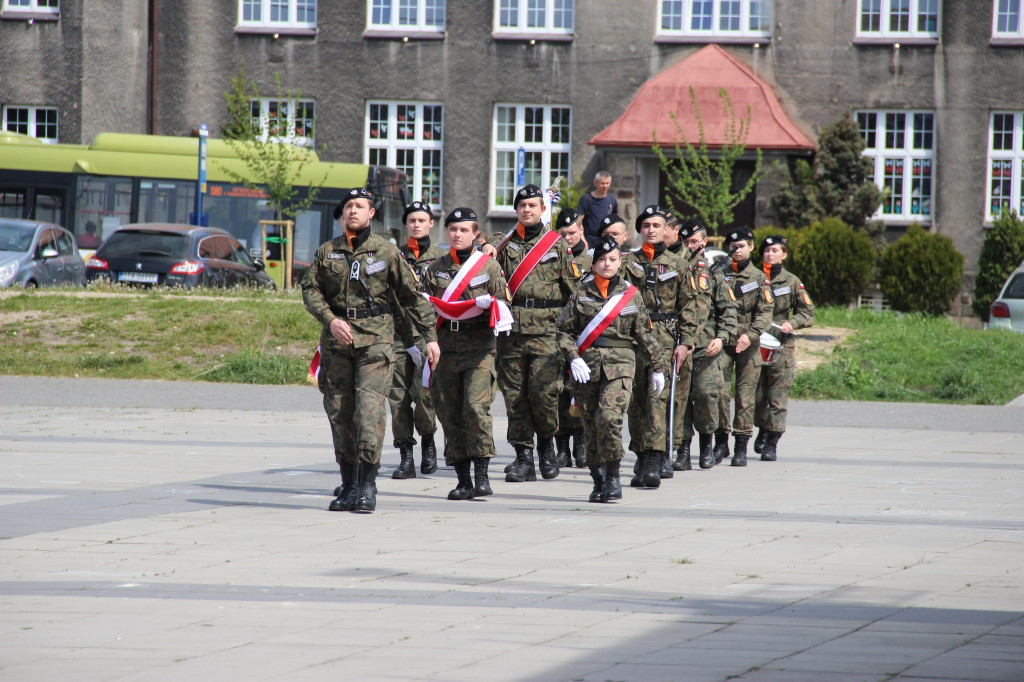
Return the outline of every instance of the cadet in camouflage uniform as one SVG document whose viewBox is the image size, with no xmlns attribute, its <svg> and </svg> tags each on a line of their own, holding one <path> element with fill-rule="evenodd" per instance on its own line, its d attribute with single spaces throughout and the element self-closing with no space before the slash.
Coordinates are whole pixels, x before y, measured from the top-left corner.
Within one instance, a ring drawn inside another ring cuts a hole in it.
<svg viewBox="0 0 1024 682">
<path fill-rule="evenodd" d="M 635 226 L 643 242 L 642 246 L 628 253 L 623 260 L 621 272 L 625 279 L 639 288 L 653 324 L 654 336 L 665 356 L 671 359 L 674 368 L 685 363 L 693 349 L 698 325 L 698 298 L 694 283 L 688 275 L 687 264 L 664 247 L 665 213 L 658 205 L 651 205 L 637 216 Z M 631 486 L 659 487 L 661 478 L 673 476 L 668 453 L 672 444 L 668 443 L 669 392 L 655 396 L 650 390 L 647 378 L 651 370 L 645 363 L 637 363 L 633 394 L 628 411 L 629 449 L 637 453 L 638 466 Z M 605 219 L 622 219 L 613 214 Z"/>
<path fill-rule="evenodd" d="M 699 465 L 703 470 L 713 467 L 716 462 L 712 446 L 713 433 L 718 429 L 718 402 L 723 380 L 723 376 L 720 358 L 723 347 L 732 343 L 736 332 L 736 303 L 732 290 L 718 267 L 709 267 L 704 256 L 704 248 L 707 242 L 706 228 L 700 221 L 692 219 L 684 222 L 679 234 L 692 255 L 690 263 L 697 272 L 697 289 L 710 305 L 707 321 L 699 333 L 694 353 L 690 391 L 684 426 L 684 441 L 687 454 L 694 429 L 699 433 Z"/>
<path fill-rule="evenodd" d="M 586 443 L 582 417 L 578 406 L 571 408 L 572 393 L 569 373 L 563 372 L 564 387 L 559 396 L 559 418 L 555 441 L 560 467 L 571 467 L 570 450 L 570 436 L 572 440 L 572 449 L 571 454 L 577 468 L 586 468 Z M 571 252 L 574 263 L 580 273 L 590 273 L 592 259 L 583 231 L 583 220 L 579 213 L 570 207 L 565 207 L 559 213 L 555 222 L 555 228 L 566 242 Z"/>
<path fill-rule="evenodd" d="M 413 447 L 416 443 L 414 429 L 422 437 L 421 456 L 421 474 L 431 474 L 437 470 L 434 437 L 436 429 L 435 415 L 429 391 L 422 391 L 421 371 L 423 349 L 411 344 L 404 319 L 400 316 L 395 318 L 398 333 L 394 348 L 395 364 L 389 396 L 394 444 L 400 451 L 400 464 L 391 477 L 395 479 L 415 478 L 416 474 Z M 431 262 L 446 253 L 443 249 L 431 244 L 430 231 L 434 225 L 432 210 L 427 203 L 416 201 L 404 208 L 403 223 L 408 229 L 408 243 L 398 248 L 420 280 Z"/>
<path fill-rule="evenodd" d="M 536 432 L 541 474 L 546 480 L 558 477 L 559 469 L 553 442 L 558 420 L 558 398 L 562 384 L 563 361 L 558 351 L 555 323 L 560 311 L 575 290 L 578 277 L 570 252 L 559 237 L 541 257 L 531 272 L 512 293 L 512 310 L 514 324 L 511 334 L 498 339 L 498 383 L 505 401 L 508 418 L 507 438 L 516 451 L 516 459 L 506 476 L 506 482 L 536 481 L 533 447 Z M 514 206 L 519 220 L 516 227 L 506 236 L 496 235 L 483 250 L 496 258 L 511 288 L 515 286 L 517 268 L 549 231 L 540 220 L 544 208 L 542 191 L 535 185 L 527 185 L 515 195 Z"/>
<path fill-rule="evenodd" d="M 777 445 L 785 430 L 789 390 L 792 386 L 796 367 L 794 330 L 811 326 L 814 321 L 814 306 L 801 281 L 792 273 L 784 269 L 783 262 L 789 254 L 787 240 L 781 236 L 769 236 L 762 241 L 760 248 L 764 272 L 768 279 L 774 299 L 773 324 L 769 332 L 783 342 L 782 355 L 776 363 L 763 366 L 757 389 L 755 423 L 760 429 L 755 444 L 755 451 L 760 453 L 762 461 L 775 461 L 777 457 Z"/>
<path fill-rule="evenodd" d="M 684 440 L 685 418 L 688 404 L 693 362 L 692 353 L 679 368 L 676 377 L 672 449 L 676 456 L 671 466 L 674 471 L 683 471 L 692 469 L 689 453 L 690 441 Z M 665 231 L 666 250 L 680 257 L 687 265 L 687 275 L 692 281 L 697 282 L 697 276 L 690 262 L 691 254 L 680 237 L 679 232 L 681 225 L 671 212 L 666 212 L 668 219 Z M 702 325 L 709 311 L 709 300 L 705 297 L 698 297 L 698 315 Z"/>
<path fill-rule="evenodd" d="M 722 356 L 723 382 L 719 403 L 719 429 L 715 431 L 715 461 L 728 456 L 729 410 L 733 374 L 735 369 L 735 414 L 732 428 L 735 438 L 735 452 L 730 465 L 740 467 L 747 465 L 747 444 L 752 434 L 755 396 L 761 366 L 759 336 L 770 327 L 773 305 L 773 298 L 764 273 L 754 266 L 750 259 L 754 244 L 754 235 L 748 228 L 732 230 L 725 238 L 725 247 L 731 251 L 732 261 L 725 271 L 725 279 L 737 300 L 737 334 L 735 345 L 726 345 Z"/>
<path fill-rule="evenodd" d="M 594 249 L 593 274 L 586 277 L 558 318 L 559 344 L 569 363 L 574 382 L 576 399 L 582 410 L 587 432 L 586 461 L 595 485 L 589 499 L 593 502 L 606 502 L 612 499 L 621 499 L 621 487 L 618 483 L 619 468 L 623 453 L 621 438 L 623 414 L 629 404 L 636 365 L 634 347 L 638 349 L 653 372 L 651 381 L 656 392 L 661 393 L 665 386 L 664 371 L 667 359 L 653 334 L 642 296 L 617 275 L 621 258 L 618 245 L 613 239 L 603 239 Z M 612 297 L 622 294 L 632 289 L 629 300 L 623 302 L 617 316 L 607 315 L 607 327 L 594 329 L 591 336 L 587 331 Z M 580 354 L 580 336 L 589 343 Z"/>
<path fill-rule="evenodd" d="M 459 485 L 447 495 L 449 500 L 466 500 L 492 494 L 488 476 L 488 463 L 495 453 L 490 409 L 494 398 L 496 374 L 495 368 L 496 340 L 489 322 L 491 317 L 487 310 L 497 298 L 507 303 L 507 287 L 499 265 L 490 257 L 455 300 L 474 300 L 483 313 L 462 321 L 441 320 L 437 335 L 442 354 L 434 373 L 430 391 L 445 434 L 444 458 L 447 464 L 455 468 Z M 439 299 L 476 250 L 473 243 L 480 230 L 475 211 L 461 206 L 444 218 L 450 249 L 428 267 L 423 280 L 425 291 Z M 471 464 L 475 471 L 475 480 L 471 473 Z"/>
<path fill-rule="evenodd" d="M 322 324 L 320 387 L 333 436 L 336 459 L 341 469 L 342 488 L 328 509 L 335 511 L 373 512 L 376 501 L 376 478 L 385 431 L 388 392 L 391 382 L 395 328 L 393 315 L 405 314 L 415 336 L 423 338 L 429 362 L 435 365 L 440 353 L 434 333 L 435 315 L 430 305 L 419 295 L 417 278 L 396 247 L 370 231 L 370 225 L 375 212 L 373 194 L 362 188 L 351 189 L 333 213 L 343 226 L 343 234 L 319 247 L 301 283 L 305 308 Z"/>
</svg>

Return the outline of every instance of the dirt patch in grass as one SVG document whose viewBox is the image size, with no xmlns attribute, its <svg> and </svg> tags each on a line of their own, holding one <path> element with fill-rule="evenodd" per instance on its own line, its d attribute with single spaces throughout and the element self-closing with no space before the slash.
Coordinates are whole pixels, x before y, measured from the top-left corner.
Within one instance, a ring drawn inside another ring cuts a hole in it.
<svg viewBox="0 0 1024 682">
<path fill-rule="evenodd" d="M 850 334 L 854 330 L 838 327 L 813 327 L 799 331 L 796 346 L 797 370 L 806 370 L 813 369 L 828 359 L 832 353 Z"/>
</svg>

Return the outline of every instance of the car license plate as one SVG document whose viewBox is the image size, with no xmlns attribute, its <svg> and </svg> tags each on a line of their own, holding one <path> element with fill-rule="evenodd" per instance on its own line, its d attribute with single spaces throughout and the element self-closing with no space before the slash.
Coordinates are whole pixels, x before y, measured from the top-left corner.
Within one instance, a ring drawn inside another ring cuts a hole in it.
<svg viewBox="0 0 1024 682">
<path fill-rule="evenodd" d="M 118 277 L 118 281 L 123 282 L 128 282 L 154 284 L 158 282 L 158 273 L 134 272 L 121 272 Z"/>
</svg>

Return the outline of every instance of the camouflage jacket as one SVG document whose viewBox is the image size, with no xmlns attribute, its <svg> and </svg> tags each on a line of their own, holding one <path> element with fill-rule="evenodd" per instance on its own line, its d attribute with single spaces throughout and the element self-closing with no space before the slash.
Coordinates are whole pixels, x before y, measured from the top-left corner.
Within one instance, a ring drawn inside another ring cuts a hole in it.
<svg viewBox="0 0 1024 682">
<path fill-rule="evenodd" d="M 432 244 L 417 257 L 407 245 L 399 245 L 399 250 L 402 256 L 411 267 L 419 280 L 422 291 L 422 281 L 425 271 L 432 261 L 446 254 L 446 250 Z M 405 314 L 395 317 L 396 332 L 395 337 L 395 352 L 401 352 L 414 345 L 419 345 L 422 353 L 425 349 L 425 343 L 420 337 L 419 344 L 414 340 L 418 337 L 413 333 L 413 326 Z"/>
<path fill-rule="evenodd" d="M 806 328 L 812 325 L 814 321 L 814 306 L 802 283 L 797 276 L 783 268 L 769 282 L 774 300 L 774 306 L 772 318 L 773 322 L 780 325 L 787 320 L 794 329 Z M 787 337 L 776 326 L 769 329 L 771 334 L 781 339 L 788 346 L 795 345 L 795 338 L 791 334 Z"/>
<path fill-rule="evenodd" d="M 720 338 L 724 345 L 733 345 L 737 328 L 737 314 L 736 301 L 731 288 L 726 282 L 723 274 L 719 268 L 710 268 L 703 253 L 692 255 L 691 266 L 695 267 L 697 287 L 707 307 L 707 315 L 706 320 L 697 336 L 695 355 L 701 357 L 703 352 L 713 339 Z"/>
<path fill-rule="evenodd" d="M 394 315 L 405 314 L 417 341 L 421 336 L 426 343 L 435 340 L 434 326 L 436 319 L 433 309 L 419 293 L 419 286 L 415 275 L 396 247 L 379 236 L 371 234 L 353 252 L 344 234 L 322 245 L 317 251 L 301 283 L 304 306 L 322 326 L 321 343 L 323 348 L 337 348 L 338 344 L 330 332 L 330 323 L 337 318 L 346 319 L 352 330 L 354 347 L 359 348 L 378 343 L 393 344 L 395 332 Z M 349 311 L 389 306 L 391 312 L 358 317 L 349 316 Z"/>
<path fill-rule="evenodd" d="M 490 311 L 486 309 L 482 314 L 469 320 L 452 324 L 448 320 L 440 319 L 441 324 L 437 334 L 439 344 L 443 352 L 455 352 L 495 348 L 495 335 L 489 325 Z M 491 257 L 486 263 L 478 275 L 472 279 L 457 300 L 471 300 L 483 294 L 489 294 L 498 299 L 508 302 L 506 282 L 496 261 Z M 460 270 L 460 266 L 448 252 L 432 262 L 426 270 L 422 281 L 425 291 L 434 297 L 441 298 L 445 290 Z"/>
<path fill-rule="evenodd" d="M 737 303 L 737 336 L 734 341 L 738 340 L 738 334 L 745 334 L 752 343 L 757 341 L 761 334 L 769 329 L 772 320 L 773 298 L 764 273 L 758 269 L 748 260 L 744 268 L 738 271 L 734 269 L 735 263 L 731 263 L 724 268 L 725 281 L 731 288 Z"/>
<path fill-rule="evenodd" d="M 598 380 L 602 372 L 609 379 L 633 377 L 635 370 L 635 349 L 639 350 L 655 371 L 664 371 L 667 366 L 666 355 L 652 333 L 652 326 L 642 297 L 638 291 L 601 335 L 600 341 L 586 349 L 582 356 L 592 371 L 592 381 Z M 595 283 L 593 275 L 588 275 L 563 309 L 557 321 L 559 349 L 569 363 L 579 356 L 576 343 L 578 336 L 608 301 L 600 292 Z M 627 289 L 628 282 L 616 276 L 609 285 L 609 297 Z M 610 345 L 604 347 L 599 346 L 603 342 Z"/>
<path fill-rule="evenodd" d="M 570 248 L 570 254 L 577 267 L 581 278 L 586 276 L 590 272 L 592 264 L 592 249 L 588 249 L 585 239 L 581 239 L 578 245 L 582 245 L 582 248 L 577 256 Z"/>
<path fill-rule="evenodd" d="M 690 275 L 690 268 L 685 261 L 666 249 L 651 262 L 641 248 L 625 253 L 619 273 L 628 281 L 637 286 L 642 291 L 645 306 L 651 315 L 654 326 L 654 335 L 663 348 L 672 349 L 677 345 L 693 346 L 699 326 L 703 324 L 698 307 L 699 299 L 695 281 Z"/>
</svg>

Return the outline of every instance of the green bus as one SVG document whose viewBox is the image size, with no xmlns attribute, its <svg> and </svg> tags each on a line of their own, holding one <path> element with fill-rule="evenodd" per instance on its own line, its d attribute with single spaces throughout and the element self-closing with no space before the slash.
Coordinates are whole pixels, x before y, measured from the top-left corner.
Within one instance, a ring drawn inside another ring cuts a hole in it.
<svg viewBox="0 0 1024 682">
<path fill-rule="evenodd" d="M 194 211 L 198 171 L 198 138 L 111 133 L 98 134 L 91 145 L 48 144 L 24 135 L 0 131 L 0 217 L 35 219 L 62 225 L 74 234 L 82 249 L 91 249 L 121 225 L 144 222 L 189 223 Z M 312 151 L 312 160 L 301 169 L 295 186 L 298 198 L 306 197 L 310 186 L 322 185 L 311 208 L 296 218 L 293 246 L 294 271 L 299 277 L 318 247 L 339 233 L 332 213 L 347 188 L 368 187 L 381 199 L 373 230 L 389 237 L 401 233 L 401 217 L 406 198 L 407 175 L 395 169 L 361 164 L 320 162 Z M 260 220 L 273 220 L 274 212 L 267 204 L 266 192 L 234 182 L 228 170 L 244 176 L 246 164 L 224 140 L 208 139 L 207 182 L 202 208 L 209 225 L 225 229 L 252 251 L 261 248 Z"/>
</svg>

